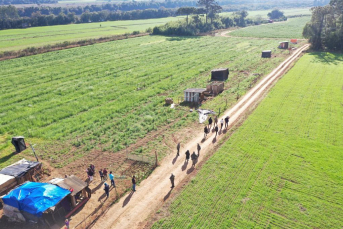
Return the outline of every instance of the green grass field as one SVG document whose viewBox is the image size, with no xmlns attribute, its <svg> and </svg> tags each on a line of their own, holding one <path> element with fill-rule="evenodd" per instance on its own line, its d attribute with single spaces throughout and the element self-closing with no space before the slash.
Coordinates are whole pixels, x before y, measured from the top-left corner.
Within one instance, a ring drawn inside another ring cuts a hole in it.
<svg viewBox="0 0 343 229">
<path fill-rule="evenodd" d="M 265 24 L 257 26 L 252 26 L 236 30 L 230 33 L 231 36 L 243 37 L 247 37 L 270 38 L 285 38 L 290 39 L 295 38 L 299 39 L 303 38 L 302 33 L 304 27 L 306 23 L 310 21 L 311 17 L 301 17 L 297 18 L 291 18 L 284 22 L 280 22 L 268 24 Z"/>
<path fill-rule="evenodd" d="M 253 113 L 237 131 L 231 137 L 206 163 L 196 176 L 171 205 L 170 210 L 170 216 L 157 222 L 153 228 L 343 228 L 343 170 L 342 166 L 343 156 L 343 76 L 343 55 L 324 53 L 313 53 L 304 55 L 296 64 L 276 85 Z"/>
<path fill-rule="evenodd" d="M 99 44 L 10 60 L 0 62 L 1 91 L 0 96 L 0 134 L 7 137 L 7 147 L 0 151 L 3 158 L 13 152 L 9 142 L 11 135 L 23 135 L 29 139 L 43 141 L 54 140 L 53 145 L 57 145 L 56 140 L 63 143 L 63 150 L 49 150 L 40 156 L 55 161 L 54 166 L 61 166 L 68 161 L 73 161 L 95 148 L 115 152 L 143 137 L 149 132 L 171 122 L 175 122 L 175 128 L 182 126 L 187 122 L 197 120 L 197 113 L 189 113 L 189 107 L 184 107 L 175 110 L 163 105 L 165 97 L 172 97 L 176 103 L 179 97 L 183 97 L 183 89 L 195 87 L 205 87 L 208 80 L 210 70 L 216 67 L 230 67 L 230 78 L 227 90 L 204 106 L 213 109 L 224 109 L 226 98 L 231 105 L 235 100 L 237 94 L 243 94 L 258 76 L 254 72 L 264 75 L 269 72 L 288 55 L 288 51 L 276 50 L 277 57 L 269 59 L 260 59 L 261 50 L 277 46 L 279 42 L 268 40 L 254 40 L 237 38 L 211 37 L 172 38 L 156 36 L 143 37 Z M 78 147 L 78 151 L 68 155 L 71 146 Z"/>
<path fill-rule="evenodd" d="M 303 15 L 307 15 L 311 14 L 310 9 L 308 8 L 293 8 L 291 9 L 280 9 L 284 14 L 286 16 Z M 248 18 L 254 18 L 257 16 L 261 16 L 261 17 L 266 19 L 268 18 L 267 14 L 273 10 L 271 9 L 269 10 L 252 11 L 248 11 Z M 221 15 L 226 16 L 231 16 L 234 14 L 231 12 L 223 12 L 225 13 L 221 13 Z"/>
<path fill-rule="evenodd" d="M 168 18 L 151 19 L 141 20 L 115 21 L 96 23 L 75 24 L 51 26 L 37 27 L 22 29 L 18 29 L 4 30 L 0 31 L 0 51 L 13 50 L 17 50 L 35 46 L 38 47 L 65 41 L 72 41 L 84 39 L 104 37 L 108 36 L 124 34 L 125 33 L 131 33 L 134 31 L 139 31 L 143 32 L 148 28 L 152 28 L 157 25 L 161 25 L 170 21 L 183 19 L 183 17 L 170 17 Z"/>
</svg>

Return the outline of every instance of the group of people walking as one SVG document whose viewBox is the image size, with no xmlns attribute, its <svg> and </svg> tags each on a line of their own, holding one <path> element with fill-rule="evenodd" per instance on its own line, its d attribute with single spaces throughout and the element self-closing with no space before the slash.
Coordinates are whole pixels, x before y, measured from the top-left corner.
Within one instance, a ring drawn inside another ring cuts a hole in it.
<svg viewBox="0 0 343 229">
<path fill-rule="evenodd" d="M 110 187 L 105 181 L 107 181 L 108 177 L 110 179 L 111 185 L 113 188 L 117 188 L 116 187 L 114 179 L 114 176 L 111 170 L 109 173 L 109 175 L 106 168 L 99 170 L 100 180 L 102 182 L 104 182 L 104 190 L 107 197 L 108 199 L 109 195 Z M 86 171 L 87 173 L 89 182 L 91 182 L 93 181 L 93 177 L 95 172 L 95 166 L 92 164 L 90 164 Z"/>
<path fill-rule="evenodd" d="M 216 133 L 216 134 L 215 138 L 217 135 L 219 130 L 218 123 L 218 119 L 215 115 L 214 122 L 213 121 L 212 117 L 209 118 L 208 125 L 207 124 L 204 128 L 204 138 L 206 138 L 208 133 L 210 133 L 212 127 L 212 123 L 214 123 L 213 125 L 214 129 Z M 225 130 L 226 128 L 227 130 L 230 117 L 228 116 L 223 119 L 221 119 L 220 122 L 220 130 L 222 130 L 225 122 Z"/>
</svg>

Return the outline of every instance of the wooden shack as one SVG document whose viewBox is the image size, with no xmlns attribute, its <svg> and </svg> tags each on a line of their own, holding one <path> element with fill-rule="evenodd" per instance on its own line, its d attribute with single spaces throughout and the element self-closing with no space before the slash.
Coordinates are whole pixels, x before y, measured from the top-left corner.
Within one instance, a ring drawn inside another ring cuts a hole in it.
<svg viewBox="0 0 343 229">
<path fill-rule="evenodd" d="M 224 89 L 224 82 L 216 81 L 214 81 L 207 85 L 206 89 L 206 93 L 207 92 L 210 94 L 215 96 L 222 92 Z"/>
<path fill-rule="evenodd" d="M 229 69 L 227 68 L 222 68 L 218 69 L 215 69 L 211 71 L 211 80 L 214 81 L 224 81 L 228 79 L 229 73 Z"/>
<path fill-rule="evenodd" d="M 10 176 L 15 177 L 17 185 L 21 184 L 27 181 L 38 181 L 40 176 L 41 176 L 41 168 L 42 164 L 39 162 L 34 162 L 25 160 L 27 159 L 23 159 L 1 170 L 0 173 L 1 174 Z"/>
<path fill-rule="evenodd" d="M 206 89 L 204 88 L 189 88 L 191 89 L 186 89 L 184 92 L 184 100 L 187 102 L 200 102 L 201 98 L 203 97 L 202 94 L 202 93 L 206 91 Z"/>
<path fill-rule="evenodd" d="M 288 49 L 289 45 L 289 41 L 284 41 L 279 43 L 279 47 L 277 48 L 284 49 Z"/>
<path fill-rule="evenodd" d="M 12 190 L 18 184 L 15 177 L 7 175 L 1 174 L 0 175 L 0 196 L 7 194 L 10 190 Z"/>
<path fill-rule="evenodd" d="M 265 58 L 271 58 L 272 52 L 271 50 L 266 50 L 262 51 L 262 56 L 260 57 Z"/>
</svg>

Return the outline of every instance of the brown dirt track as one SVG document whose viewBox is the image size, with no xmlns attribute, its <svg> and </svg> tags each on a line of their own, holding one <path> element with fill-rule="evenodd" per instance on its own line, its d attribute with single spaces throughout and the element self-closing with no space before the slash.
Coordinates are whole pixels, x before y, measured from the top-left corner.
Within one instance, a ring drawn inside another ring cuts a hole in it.
<svg viewBox="0 0 343 229">
<path fill-rule="evenodd" d="M 157 211 L 170 196 L 184 185 L 184 181 L 196 172 L 197 166 L 191 169 L 191 163 L 184 163 L 184 153 L 187 148 L 192 152 L 196 150 L 196 144 L 200 142 L 202 148 L 198 162 L 198 164 L 204 163 L 210 154 L 212 149 L 219 146 L 217 142 L 226 136 L 224 131 L 215 138 L 213 133 L 208 136 L 206 140 L 203 140 L 203 133 L 199 133 L 196 137 L 186 144 L 181 146 L 181 156 L 177 157 L 173 154 L 168 155 L 147 179 L 142 181 L 140 185 L 136 187 L 137 192 L 131 192 L 120 199 L 118 203 L 114 204 L 109 210 L 90 227 L 94 229 L 115 228 L 125 229 L 123 228 L 144 228 L 147 218 Z M 292 65 L 295 61 L 310 45 L 305 45 L 294 51 L 292 55 L 288 58 L 269 74 L 265 77 L 253 88 L 233 107 L 222 115 L 219 120 L 229 115 L 230 119 L 229 129 L 239 122 L 245 114 L 251 110 L 264 96 L 268 91 L 276 82 Z M 171 191 L 169 177 L 172 172 L 175 176 L 176 188 Z"/>
</svg>

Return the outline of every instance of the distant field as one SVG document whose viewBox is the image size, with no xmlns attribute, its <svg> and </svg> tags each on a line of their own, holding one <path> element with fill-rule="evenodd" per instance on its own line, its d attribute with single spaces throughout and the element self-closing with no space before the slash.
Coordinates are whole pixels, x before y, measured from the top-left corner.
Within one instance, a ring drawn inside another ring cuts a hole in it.
<svg viewBox="0 0 343 229">
<path fill-rule="evenodd" d="M 307 15 L 311 14 L 310 9 L 308 8 L 293 8 L 291 9 L 280 9 L 284 14 L 285 16 L 302 15 Z M 252 11 L 248 11 L 248 16 L 249 18 L 253 18 L 259 15 L 260 16 L 262 16 L 262 18 L 268 18 L 267 14 L 273 10 L 271 8 L 270 10 Z M 221 13 L 221 15 L 230 16 L 234 13 L 231 12 L 223 12 L 225 13 Z"/>
<path fill-rule="evenodd" d="M 172 204 L 168 213 L 162 211 L 161 214 L 170 216 L 157 222 L 152 228 L 315 228 L 343 228 L 343 166 L 343 89 L 343 55 L 324 53 L 313 53 L 304 55 L 296 64 L 276 85 L 248 119 L 232 136 L 207 162 Z"/>
<path fill-rule="evenodd" d="M 215 99 L 205 104 L 203 108 L 224 109 L 226 98 L 230 104 L 235 103 L 237 94 L 245 92 L 258 76 L 253 72 L 263 75 L 269 72 L 288 55 L 288 51 L 276 50 L 277 56 L 270 59 L 261 59 L 261 50 L 277 46 L 278 41 L 217 37 L 174 37 L 146 36 L 144 37 L 99 44 L 10 60 L 0 62 L 0 158 L 5 158 L 10 155 L 13 149 L 10 144 L 10 137 L 14 135 L 24 135 L 28 141 L 39 142 L 53 140 L 52 147 L 59 142 L 63 143 L 62 149 L 38 150 L 41 158 L 52 161 L 54 166 L 62 166 L 85 155 L 94 149 L 116 152 L 144 137 L 148 133 L 172 122 L 171 128 L 183 126 L 188 122 L 194 122 L 198 118 L 196 112 L 190 113 L 188 106 L 175 109 L 164 106 L 164 99 L 171 96 L 176 103 L 179 97 L 183 98 L 183 89 L 195 87 L 206 87 L 209 71 L 216 67 L 230 67 L 230 78 L 227 90 Z M 163 155 L 158 139 L 150 146 Z M 0 166 L 4 163 L 10 164 L 11 160 L 0 160 Z M 69 153 L 72 147 L 74 153 Z"/>
<path fill-rule="evenodd" d="M 291 18 L 284 22 L 280 22 L 268 24 L 265 24 L 257 26 L 250 26 L 245 28 L 239 29 L 230 33 L 231 36 L 243 37 L 247 37 L 270 38 L 289 38 L 287 39 L 295 38 L 299 39 L 303 38 L 302 33 L 304 27 L 306 23 L 310 21 L 311 17 L 300 17 L 298 18 Z"/>
<path fill-rule="evenodd" d="M 43 46 L 48 44 L 52 44 L 65 41 L 73 41 L 83 39 L 104 37 L 105 36 L 117 35 L 127 33 L 131 33 L 134 31 L 139 31 L 143 32 L 149 27 L 153 28 L 154 26 L 164 24 L 170 21 L 182 19 L 184 17 L 170 17 L 168 18 L 151 19 L 141 20 L 115 21 L 96 23 L 75 24 L 39 27 L 37 27 L 22 29 L 0 30 L 0 51 L 23 49 L 27 47 L 38 46 Z"/>
</svg>

